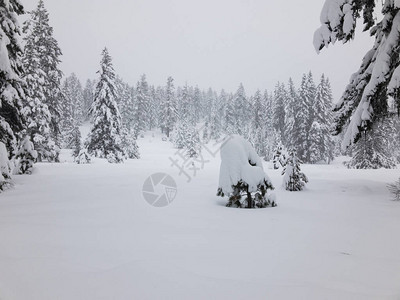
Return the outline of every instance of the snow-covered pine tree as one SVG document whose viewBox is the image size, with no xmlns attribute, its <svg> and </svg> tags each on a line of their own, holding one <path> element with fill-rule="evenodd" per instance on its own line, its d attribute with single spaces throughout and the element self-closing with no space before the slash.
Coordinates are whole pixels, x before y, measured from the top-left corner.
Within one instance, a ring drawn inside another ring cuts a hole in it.
<svg viewBox="0 0 400 300">
<path fill-rule="evenodd" d="M 95 81 L 93 80 L 87 79 L 85 86 L 83 90 L 83 106 L 82 108 L 84 121 L 88 121 L 89 119 L 89 111 L 92 105 L 94 97 L 95 83 Z"/>
<path fill-rule="evenodd" d="M 389 145 L 389 138 L 387 134 L 392 126 L 392 120 L 388 118 L 375 123 L 370 131 L 363 131 L 363 137 L 356 143 L 352 146 L 353 158 L 345 165 L 349 168 L 360 169 L 371 169 L 386 168 L 390 169 L 395 167 L 395 161 L 392 157 L 387 146 Z"/>
<path fill-rule="evenodd" d="M 247 99 L 244 88 L 242 83 L 241 83 L 238 88 L 232 99 L 233 103 L 233 114 L 234 114 L 233 118 L 234 124 L 233 133 L 238 133 L 236 134 L 242 135 L 247 131 L 246 129 L 248 121 L 247 117 L 246 117 L 248 113 L 247 108 Z"/>
<path fill-rule="evenodd" d="M 143 74 L 140 81 L 137 83 L 135 95 L 135 124 L 134 131 L 136 136 L 134 137 L 136 138 L 145 131 L 148 126 L 148 122 L 149 98 L 149 91 L 148 84 L 146 80 L 146 76 Z"/>
<path fill-rule="evenodd" d="M 159 106 L 158 101 L 157 94 L 156 90 L 154 86 L 150 86 L 149 89 L 149 96 L 148 115 L 148 128 L 149 130 L 153 130 L 153 128 L 157 127 L 157 120 L 159 113 Z"/>
<path fill-rule="evenodd" d="M 279 169 L 280 167 L 284 167 L 286 162 L 286 156 L 285 154 L 286 152 L 283 145 L 280 143 L 279 143 L 276 148 L 273 157 L 273 163 L 274 169 Z"/>
<path fill-rule="evenodd" d="M 400 41 L 398 30 L 400 23 L 400 2 L 391 0 L 383 0 L 381 14 L 375 12 L 381 6 L 377 6 L 375 1 L 354 0 L 340 1 L 341 5 L 335 0 L 326 0 L 322 10 L 320 18 L 322 25 L 314 34 L 314 45 L 317 51 L 338 40 L 345 43 L 354 38 L 357 18 L 363 18 L 364 31 L 370 30 L 370 34 L 375 37 L 375 42 L 371 50 L 367 52 L 363 59 L 359 70 L 351 76 L 350 81 L 341 98 L 334 108 L 335 134 L 345 131 L 342 147 L 345 148 L 362 137 L 364 131 L 372 129 L 372 124 L 380 119 L 384 119 L 390 114 L 388 110 L 388 96 L 392 96 L 395 100 L 398 113 L 400 109 L 400 59 L 398 52 Z M 377 19 L 377 15 L 382 16 Z"/>
<path fill-rule="evenodd" d="M 286 100 L 284 104 L 285 115 L 284 130 L 285 142 L 285 146 L 287 149 L 291 149 L 295 147 L 296 138 L 295 135 L 295 129 L 299 121 L 297 118 L 297 110 L 296 112 L 297 102 L 299 101 L 298 97 L 299 97 L 297 93 L 292 79 L 289 78 L 287 90 L 287 94 Z"/>
<path fill-rule="evenodd" d="M 75 134 L 76 129 L 82 122 L 84 118 L 83 109 L 83 92 L 82 87 L 79 80 L 73 72 L 69 77 L 66 78 L 62 85 L 62 89 L 64 97 L 64 100 L 62 104 L 61 125 L 61 129 L 63 137 L 64 145 L 68 148 L 72 144 L 74 144 Z"/>
<path fill-rule="evenodd" d="M 24 97 L 24 87 L 21 78 L 24 71 L 22 61 L 21 30 L 18 21 L 18 16 L 24 13 L 23 7 L 19 0 L 9 0 L 0 4 L 0 141 L 4 146 L 4 152 L 0 153 L 1 161 L 5 161 L 14 156 L 17 146 L 17 136 L 24 126 L 23 117 L 21 112 L 22 108 L 22 100 Z M 0 189 L 3 184 L 4 176 L 0 174 Z M 0 165 L 2 169 L 6 166 Z"/>
<path fill-rule="evenodd" d="M 85 148 L 81 149 L 77 157 L 75 157 L 74 161 L 78 164 L 87 164 L 91 163 L 91 156 L 88 154 L 87 149 L 83 149 Z"/>
<path fill-rule="evenodd" d="M 279 133 L 275 130 L 273 122 L 273 109 L 274 105 L 273 96 L 268 94 L 268 91 L 265 91 L 264 94 L 265 116 L 265 130 L 264 134 L 266 146 L 265 147 L 265 160 L 269 161 L 269 160 L 273 159 L 274 152 L 277 145 L 281 142 Z"/>
<path fill-rule="evenodd" d="M 25 77 L 33 74 L 39 70 L 43 74 L 39 74 L 41 87 L 44 98 L 40 100 L 47 106 L 50 113 L 51 121 L 49 125 L 51 138 L 56 144 L 51 151 L 51 153 L 46 154 L 46 158 L 51 160 L 58 161 L 59 149 L 61 141 L 60 121 L 61 111 L 61 104 L 63 100 L 63 95 L 61 91 L 61 83 L 62 73 L 59 68 L 60 58 L 62 54 L 57 41 L 53 36 L 53 29 L 49 24 L 49 15 L 44 5 L 43 0 L 39 0 L 38 5 L 30 14 L 31 18 L 25 23 L 24 30 L 26 34 L 25 41 L 26 39 L 25 51 L 30 58 L 30 63 L 37 66 L 37 70 L 28 69 Z M 25 66 L 28 62 L 28 57 L 25 57 Z M 28 90 L 35 88 L 28 85 Z M 35 147 L 38 150 L 40 158 L 40 151 Z"/>
<path fill-rule="evenodd" d="M 100 77 L 96 87 L 93 104 L 90 110 L 90 113 L 93 118 L 93 124 L 86 142 L 86 146 L 88 153 L 101 158 L 105 158 L 111 163 L 116 163 L 123 162 L 125 154 L 121 144 L 122 127 L 120 114 L 117 106 L 116 99 L 115 74 L 111 57 L 108 52 L 107 48 L 104 48 L 100 65 L 101 67 L 99 71 Z"/>
<path fill-rule="evenodd" d="M 25 135 L 25 136 L 20 142 L 18 150 L 15 159 L 16 157 L 16 164 L 15 173 L 22 174 L 30 174 L 32 173 L 33 165 L 37 157 L 37 152 L 38 151 L 34 150 L 34 144 L 30 141 L 30 137 L 29 135 Z"/>
<path fill-rule="evenodd" d="M 265 135 L 266 131 L 265 105 L 263 96 L 259 90 L 257 90 L 253 98 L 252 109 L 251 127 L 250 132 L 252 143 L 257 153 L 261 157 L 266 157 L 266 139 Z"/>
<path fill-rule="evenodd" d="M 331 111 L 332 109 L 332 95 L 329 80 L 322 74 L 320 82 L 317 87 L 315 99 L 313 107 L 314 109 L 314 121 L 312 124 L 309 135 L 309 148 L 310 154 L 309 163 L 315 163 L 322 160 L 329 163 L 333 158 L 334 143 L 333 138 L 330 132 L 330 127 L 333 120 Z"/>
<path fill-rule="evenodd" d="M 201 152 L 201 148 L 200 141 L 199 133 L 194 126 L 188 129 L 188 135 L 186 139 L 186 145 L 185 145 L 187 156 L 190 158 L 195 158 L 199 156 Z"/>
<path fill-rule="evenodd" d="M 268 195 L 266 191 L 274 189 L 274 188 L 269 178 L 263 169 L 262 161 L 255 151 L 251 144 L 242 137 L 237 135 L 232 135 L 231 137 L 221 149 L 221 164 L 219 178 L 219 183 L 217 193 L 218 196 L 224 197 L 225 195 L 229 197 L 227 207 L 263 208 L 268 206 L 275 207 L 276 205 L 274 195 Z"/>
<path fill-rule="evenodd" d="M 67 144 L 67 148 L 73 149 L 73 151 L 72 155 L 75 159 L 79 154 L 80 152 L 82 147 L 81 140 L 82 139 L 80 130 L 78 126 L 75 126 L 72 130 L 70 134 L 69 140 L 69 144 Z"/>
<path fill-rule="evenodd" d="M 236 133 L 236 116 L 234 104 L 233 99 L 233 94 L 232 96 L 231 94 L 227 96 L 226 106 L 224 120 L 224 125 L 225 131 L 228 135 Z"/>
<path fill-rule="evenodd" d="M 122 146 L 123 148 L 125 153 L 125 157 L 128 159 L 139 159 L 140 157 L 139 148 L 136 142 L 135 135 L 135 134 L 131 132 L 132 131 L 126 128 L 123 128 L 122 141 Z"/>
<path fill-rule="evenodd" d="M 283 178 L 283 185 L 287 191 L 299 191 L 303 190 L 304 186 L 309 181 L 305 174 L 301 172 L 300 165 L 302 163 L 300 159 L 296 156 L 296 151 L 292 149 L 289 152 L 289 154 L 286 160 L 284 168 L 282 172 Z"/>
<path fill-rule="evenodd" d="M 210 131 L 209 135 L 210 139 L 218 140 L 221 137 L 223 129 L 222 127 L 223 125 L 223 118 L 226 105 L 227 97 L 227 96 L 224 90 L 222 90 L 219 96 L 216 96 L 215 103 L 212 108 L 211 114 L 210 127 Z"/>
<path fill-rule="evenodd" d="M 294 133 L 295 139 L 294 143 L 297 148 L 298 157 L 303 161 L 308 162 L 310 159 L 309 146 L 309 132 L 311 128 L 313 121 L 313 107 L 316 89 L 313 80 L 311 72 L 310 71 L 308 75 L 304 74 L 303 75 L 299 92 L 299 100 L 297 103 L 296 107 L 298 123 L 296 124 Z"/>
<path fill-rule="evenodd" d="M 162 132 L 166 134 L 167 137 L 169 137 L 171 132 L 173 129 L 176 122 L 177 110 L 176 99 L 174 90 L 173 77 L 168 77 L 164 95 L 163 94 L 164 98 L 162 100 L 162 107 L 161 114 L 162 122 L 161 126 L 162 128 Z"/>
<path fill-rule="evenodd" d="M 284 84 L 278 82 L 276 86 L 274 91 L 273 110 L 273 121 L 274 129 L 278 132 L 280 136 L 280 140 L 285 144 L 286 144 L 286 140 L 284 132 L 285 126 L 285 104 L 287 101 L 287 92 Z"/>
</svg>

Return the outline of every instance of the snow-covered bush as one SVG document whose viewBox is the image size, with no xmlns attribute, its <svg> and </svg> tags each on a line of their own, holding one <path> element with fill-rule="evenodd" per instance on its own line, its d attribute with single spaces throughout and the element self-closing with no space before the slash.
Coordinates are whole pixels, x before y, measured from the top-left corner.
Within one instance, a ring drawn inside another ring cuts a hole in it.
<svg viewBox="0 0 400 300">
<path fill-rule="evenodd" d="M 283 178 L 283 185 L 287 191 L 301 191 L 304 187 L 308 180 L 305 174 L 301 172 L 300 166 L 301 162 L 297 155 L 295 150 L 291 150 L 286 160 L 284 168 L 282 172 Z"/>
<path fill-rule="evenodd" d="M 219 178 L 219 183 L 217 195 L 224 197 L 225 195 L 229 197 L 229 201 L 227 206 L 252 208 L 259 207 L 276 206 L 274 199 L 274 195 L 267 195 L 267 189 L 274 189 L 270 180 L 266 173 L 264 172 L 261 159 L 249 142 L 239 135 L 232 135 L 220 151 L 221 157 L 221 164 Z"/>
<path fill-rule="evenodd" d="M 388 184 L 387 186 L 389 190 L 393 195 L 394 196 L 394 200 L 399 201 L 400 201 L 400 178 L 394 183 Z"/>
<path fill-rule="evenodd" d="M 86 149 L 81 149 L 77 157 L 75 157 L 74 161 L 78 164 L 89 164 L 91 161 L 91 157 L 88 153 Z"/>
<path fill-rule="evenodd" d="M 34 146 L 30 139 L 29 135 L 26 135 L 24 139 L 20 143 L 18 151 L 16 155 L 16 168 L 14 172 L 18 174 L 31 174 L 32 172 L 33 165 L 38 155 L 36 150 L 34 150 Z"/>
<path fill-rule="evenodd" d="M 11 178 L 10 175 L 10 165 L 8 157 L 8 153 L 6 147 L 4 143 L 0 142 L 0 191 L 4 190 L 10 183 Z"/>
</svg>

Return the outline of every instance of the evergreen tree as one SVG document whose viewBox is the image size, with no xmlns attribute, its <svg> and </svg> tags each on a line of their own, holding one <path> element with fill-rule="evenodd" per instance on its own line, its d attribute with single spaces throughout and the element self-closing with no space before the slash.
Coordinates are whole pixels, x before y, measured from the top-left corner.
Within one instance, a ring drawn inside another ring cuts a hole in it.
<svg viewBox="0 0 400 300">
<path fill-rule="evenodd" d="M 309 132 L 311 128 L 313 121 L 313 108 L 315 93 L 315 85 L 313 82 L 311 71 L 308 75 L 304 74 L 303 75 L 299 92 L 299 100 L 296 105 L 297 117 L 298 121 L 295 127 L 294 135 L 295 137 L 294 145 L 296 145 L 298 153 L 299 158 L 303 161 L 308 162 L 310 161 L 310 154 L 309 149 L 310 145 L 309 138 Z"/>
<path fill-rule="evenodd" d="M 154 86 L 150 86 L 149 91 L 149 96 L 148 115 L 148 126 L 149 130 L 151 130 L 156 127 L 157 127 L 157 120 L 159 113 L 158 111 L 159 107 L 156 89 L 155 88 Z"/>
<path fill-rule="evenodd" d="M 283 185 L 287 191 L 299 191 L 303 190 L 304 186 L 308 181 L 308 179 L 304 173 L 302 173 L 300 168 L 301 160 L 297 156 L 295 150 L 290 150 L 284 168 L 282 172 L 283 178 Z"/>
<path fill-rule="evenodd" d="M 275 130 L 279 133 L 281 141 L 282 140 L 285 144 L 285 137 L 284 133 L 285 125 L 285 105 L 287 96 L 287 92 L 285 87 L 284 84 L 278 82 L 278 83 L 275 88 L 274 94 L 273 119 L 273 125 Z"/>
<path fill-rule="evenodd" d="M 93 125 L 86 142 L 86 148 L 88 149 L 88 153 L 101 158 L 105 158 L 112 163 L 118 163 L 123 161 L 125 153 L 122 148 L 121 141 L 122 130 L 121 117 L 117 106 L 116 99 L 115 74 L 113 69 L 112 60 L 106 47 L 102 52 L 101 67 L 99 71 L 100 77 L 96 87 L 93 105 L 90 110 L 90 113 L 93 117 Z"/>
<path fill-rule="evenodd" d="M 314 33 L 314 45 L 317 51 L 338 40 L 345 43 L 354 38 L 358 18 L 363 18 L 364 31 L 369 30 L 371 35 L 375 37 L 375 42 L 371 50 L 367 52 L 358 71 L 351 76 L 350 82 L 347 86 L 341 98 L 334 108 L 335 113 L 334 120 L 335 135 L 344 131 L 343 147 L 345 148 L 362 137 L 365 130 L 371 130 L 375 122 L 380 119 L 385 119 L 390 113 L 388 109 L 388 96 L 392 96 L 395 100 L 398 113 L 400 109 L 400 73 L 398 49 L 400 42 L 398 32 L 400 24 L 400 5 L 398 1 L 388 0 L 382 1 L 382 7 L 381 14 L 376 14 L 377 7 L 375 1 L 351 0 L 342 5 L 338 5 L 336 0 L 326 0 L 321 15 L 321 27 Z M 382 16 L 380 21 L 377 15 Z"/>
<path fill-rule="evenodd" d="M 0 154 L 4 156 L 1 160 L 5 161 L 12 157 L 15 153 L 17 145 L 17 138 L 18 134 L 24 127 L 23 117 L 21 112 L 22 108 L 22 100 L 24 97 L 24 87 L 21 78 L 24 71 L 21 59 L 22 55 L 21 38 L 21 33 L 18 21 L 18 16 L 24 13 L 23 7 L 19 0 L 8 0 L 0 6 L 0 141 L 4 146 L 5 152 Z M 3 184 L 4 176 L 0 174 L 0 191 Z M 0 165 L 2 169 L 6 166 Z"/>
<path fill-rule="evenodd" d="M 83 91 L 79 80 L 73 72 L 71 76 L 67 77 L 63 83 L 62 88 L 64 99 L 62 104 L 61 127 L 64 143 L 68 147 L 73 141 L 75 133 L 74 132 L 79 124 L 83 121 L 84 117 L 83 110 Z"/>
<path fill-rule="evenodd" d="M 85 86 L 82 93 L 83 99 L 82 111 L 83 115 L 83 121 L 88 121 L 89 119 L 89 111 L 93 103 L 94 96 L 95 84 L 94 80 L 87 79 Z"/>
<path fill-rule="evenodd" d="M 28 89 L 31 93 L 30 98 L 36 98 L 46 105 L 50 113 L 51 120 L 49 125 L 51 139 L 50 143 L 55 142 L 54 149 L 47 149 L 46 158 L 52 160 L 58 161 L 59 148 L 61 140 L 60 129 L 61 104 L 63 100 L 63 95 L 61 91 L 61 83 L 62 73 L 59 69 L 60 57 L 62 54 L 57 42 L 53 36 L 53 29 L 49 24 L 49 15 L 44 6 L 43 0 L 39 0 L 37 8 L 31 12 L 31 18 L 25 23 L 24 30 L 26 34 L 26 40 L 24 65 L 26 65 L 26 76 L 28 85 Z M 41 91 L 37 92 L 31 89 L 36 89 L 40 86 Z M 29 81 L 32 80 L 39 81 L 35 84 Z M 40 157 L 41 152 L 37 148 Z M 32 139 L 34 143 L 36 139 Z"/>
<path fill-rule="evenodd" d="M 161 127 L 162 127 L 162 132 L 166 134 L 167 137 L 169 137 L 171 132 L 173 129 L 176 121 L 177 109 L 175 96 L 174 89 L 173 79 L 172 77 L 168 77 L 167 81 L 167 85 L 165 91 L 164 98 L 162 104 L 162 117 L 163 119 Z"/>
<path fill-rule="evenodd" d="M 139 159 L 140 157 L 139 148 L 136 142 L 135 136 L 136 135 L 126 128 L 123 128 L 122 142 L 122 146 L 125 152 L 125 157 L 131 159 Z"/>
<path fill-rule="evenodd" d="M 32 173 L 33 165 L 37 157 L 37 152 L 38 151 L 34 150 L 34 146 L 30 139 L 29 135 L 25 135 L 25 137 L 21 140 L 18 151 L 16 155 L 16 167 L 15 172 L 19 174 L 30 174 Z"/>
<path fill-rule="evenodd" d="M 264 134 L 266 146 L 265 147 L 265 160 L 269 160 L 273 159 L 275 149 L 281 141 L 279 133 L 275 130 L 274 125 L 273 112 L 274 104 L 273 97 L 265 90 L 264 95 L 265 117 L 265 125 Z"/>
<path fill-rule="evenodd" d="M 351 160 L 346 165 L 348 168 L 363 169 L 394 168 L 396 166 L 394 160 L 388 150 L 389 138 L 387 134 L 388 128 L 392 128 L 392 122 L 390 119 L 386 119 L 374 124 L 372 129 L 368 132 L 364 131 L 362 139 L 352 146 L 352 150 L 354 154 Z"/>
<path fill-rule="evenodd" d="M 330 127 L 332 123 L 332 115 L 331 111 L 332 107 L 332 95 L 329 82 L 322 74 L 320 83 L 317 87 L 314 105 L 314 121 L 311 128 L 309 136 L 310 162 L 314 163 L 321 160 L 325 161 L 329 163 L 333 158 L 334 143 L 330 131 Z"/>
<path fill-rule="evenodd" d="M 297 116 L 297 111 L 296 109 L 298 104 L 299 98 L 297 93 L 292 79 L 290 77 L 288 84 L 287 95 L 286 100 L 284 104 L 285 118 L 284 125 L 285 147 L 290 149 L 295 147 L 296 139 L 295 133 L 297 124 L 299 123 Z"/>
<path fill-rule="evenodd" d="M 232 133 L 238 133 L 236 134 L 242 135 L 247 131 L 246 127 L 248 124 L 247 114 L 248 114 L 247 108 L 248 108 L 246 95 L 242 82 L 239 86 L 238 90 L 236 92 L 233 97 L 234 113 L 234 121 L 235 119 L 234 126 L 234 132 Z"/>
<path fill-rule="evenodd" d="M 67 146 L 68 148 L 72 148 L 73 150 L 73 154 L 71 155 L 75 158 L 78 157 L 82 147 L 81 142 L 82 137 L 78 126 L 75 126 L 72 131 L 70 135 L 70 138 L 69 143 Z"/>
<path fill-rule="evenodd" d="M 149 90 L 145 75 L 142 75 L 141 80 L 137 84 L 135 96 L 135 126 L 134 130 L 135 134 L 135 138 L 142 133 L 147 127 L 148 118 L 149 102 Z"/>
<path fill-rule="evenodd" d="M 212 108 L 211 114 L 210 127 L 210 133 L 209 135 L 210 139 L 214 139 L 217 140 L 221 137 L 223 129 L 222 127 L 223 125 L 223 119 L 225 107 L 226 106 L 227 96 L 224 90 L 222 90 L 220 94 L 220 95 L 215 98 L 215 103 Z"/>
<path fill-rule="evenodd" d="M 266 139 L 265 135 L 266 131 L 266 122 L 265 113 L 266 111 L 265 106 L 264 99 L 259 90 L 257 90 L 253 98 L 253 102 L 252 109 L 253 115 L 251 119 L 251 135 L 250 139 L 252 142 L 252 144 L 255 149 L 257 153 L 260 157 L 266 157 Z"/>
</svg>

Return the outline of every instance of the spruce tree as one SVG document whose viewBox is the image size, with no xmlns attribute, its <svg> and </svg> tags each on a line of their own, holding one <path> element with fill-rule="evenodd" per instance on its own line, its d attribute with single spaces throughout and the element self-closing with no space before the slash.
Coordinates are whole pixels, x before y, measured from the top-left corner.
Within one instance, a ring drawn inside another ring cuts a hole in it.
<svg viewBox="0 0 400 300">
<path fill-rule="evenodd" d="M 387 146 L 389 145 L 389 138 L 387 133 L 390 127 L 392 129 L 392 122 L 389 118 L 375 123 L 370 131 L 364 131 L 362 137 L 352 146 L 353 158 L 345 165 L 349 168 L 362 169 L 394 168 L 396 166 L 391 154 Z"/>
<path fill-rule="evenodd" d="M 308 180 L 307 176 L 301 172 L 300 165 L 302 163 L 300 159 L 296 156 L 296 151 L 292 149 L 289 152 L 289 154 L 286 160 L 284 168 L 282 172 L 283 178 L 283 185 L 287 191 L 301 191 L 304 187 Z"/>
<path fill-rule="evenodd" d="M 400 25 L 400 5 L 399 1 L 387 0 L 382 1 L 382 6 L 377 6 L 376 1 L 350 0 L 339 6 L 336 0 L 326 0 L 320 18 L 322 25 L 314 34 L 314 45 L 317 51 L 336 41 L 348 42 L 354 38 L 358 17 L 363 19 L 364 31 L 370 30 L 370 35 L 376 38 L 374 44 L 364 57 L 358 71 L 353 74 L 340 100 L 335 106 L 334 126 L 335 134 L 345 132 L 342 145 L 344 149 L 364 136 L 363 132 L 373 129 L 372 124 L 392 114 L 388 109 L 388 96 L 392 96 L 396 102 L 397 114 L 400 110 L 400 73 L 398 49 L 400 44 L 398 29 Z M 378 7 L 382 7 L 381 13 L 377 13 Z"/>
<path fill-rule="evenodd" d="M 37 157 L 37 152 L 38 151 L 34 150 L 34 146 L 30 139 L 29 135 L 25 135 L 25 136 L 20 142 L 19 148 L 15 158 L 16 158 L 16 167 L 15 172 L 19 174 L 30 174 L 32 173 L 33 165 Z"/>
<path fill-rule="evenodd" d="M 284 106 L 285 116 L 284 125 L 285 147 L 288 149 L 295 147 L 296 141 L 295 131 L 298 123 L 299 123 L 297 111 L 296 109 L 298 104 L 299 98 L 298 93 L 297 93 L 292 79 L 290 77 L 288 84 L 286 102 L 285 100 Z"/>
<path fill-rule="evenodd" d="M 61 104 L 63 100 L 63 95 L 61 89 L 61 83 L 62 73 L 59 68 L 61 52 L 57 41 L 53 36 L 53 29 L 49 24 L 49 15 L 44 5 L 43 0 L 39 0 L 37 8 L 30 13 L 31 17 L 25 24 L 24 29 L 26 35 L 25 40 L 26 40 L 24 65 L 28 65 L 27 68 L 25 78 L 32 76 L 36 72 L 39 78 L 33 79 L 40 81 L 35 85 L 30 85 L 28 81 L 28 90 L 36 89 L 40 84 L 43 95 L 35 95 L 35 91 L 32 92 L 31 98 L 37 98 L 46 105 L 50 113 L 50 134 L 51 140 L 56 144 L 46 151 L 52 152 L 45 155 L 47 159 L 58 161 L 59 149 L 61 141 L 60 121 L 61 113 Z"/>
<path fill-rule="evenodd" d="M 89 111 L 92 105 L 94 97 L 95 84 L 94 80 L 87 79 L 85 86 L 82 93 L 83 99 L 82 111 L 83 115 L 83 121 L 88 121 L 89 119 Z"/>
<path fill-rule="evenodd" d="M 22 100 L 24 97 L 24 86 L 21 78 L 24 71 L 21 59 L 23 51 L 21 45 L 21 30 L 18 21 L 18 16 L 24 13 L 23 7 L 19 0 L 10 0 L 0 6 L 0 143 L 3 143 L 6 150 L 2 155 L 6 155 L 1 160 L 7 160 L 14 155 L 16 150 L 18 133 L 23 129 L 24 125 L 23 117 L 21 112 L 22 108 Z M 0 173 L 0 187 L 4 177 Z"/>
<path fill-rule="evenodd" d="M 163 120 L 161 125 L 163 133 L 165 133 L 167 137 L 169 137 L 171 132 L 173 129 L 176 122 L 177 110 L 175 94 L 174 89 L 173 79 L 172 77 L 168 77 L 167 82 L 167 84 L 164 95 L 164 98 L 162 102 L 162 116 L 161 116 Z"/>
<path fill-rule="evenodd" d="M 287 92 L 284 84 L 278 82 L 278 83 L 275 88 L 274 94 L 273 119 L 273 125 L 275 130 L 279 133 L 280 137 L 280 138 L 284 143 L 285 145 L 285 137 L 284 133 L 285 125 L 285 105 L 287 96 Z"/>
<path fill-rule="evenodd" d="M 149 90 L 145 75 L 142 75 L 141 80 L 137 84 L 135 95 L 135 126 L 134 131 L 136 136 L 134 137 L 136 138 L 146 130 L 148 121 L 149 99 Z"/>
<path fill-rule="evenodd" d="M 117 106 L 116 99 L 115 74 L 111 58 L 106 47 L 102 52 L 101 67 L 99 71 L 100 77 L 96 87 L 93 104 L 90 110 L 90 113 L 93 118 L 93 124 L 86 142 L 86 148 L 88 149 L 88 153 L 101 158 L 105 158 L 111 163 L 118 163 L 124 161 L 124 150 L 122 149 L 121 140 L 122 130 L 121 117 Z"/>
</svg>

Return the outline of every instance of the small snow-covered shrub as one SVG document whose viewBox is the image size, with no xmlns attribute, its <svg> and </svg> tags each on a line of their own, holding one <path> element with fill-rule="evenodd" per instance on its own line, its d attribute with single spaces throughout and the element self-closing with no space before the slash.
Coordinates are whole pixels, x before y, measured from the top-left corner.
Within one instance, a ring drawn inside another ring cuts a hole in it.
<svg viewBox="0 0 400 300">
<path fill-rule="evenodd" d="M 394 199 L 392 200 L 400 201 L 400 178 L 394 183 L 392 183 L 387 185 L 388 189 L 393 195 Z"/>
<path fill-rule="evenodd" d="M 86 149 L 81 149 L 77 157 L 75 157 L 75 162 L 78 164 L 87 164 L 91 163 L 91 157 L 88 153 Z"/>
<path fill-rule="evenodd" d="M 295 150 L 291 150 L 287 159 L 286 158 L 285 166 L 282 172 L 283 178 L 283 185 L 287 191 L 301 191 L 304 187 L 308 180 L 308 179 L 304 173 L 302 173 L 300 168 L 301 160 L 298 158 Z"/>
<path fill-rule="evenodd" d="M 31 174 L 32 172 L 33 165 L 38 155 L 36 150 L 34 150 L 34 146 L 30 139 L 28 135 L 26 135 L 24 139 L 20 143 L 18 151 L 16 155 L 16 168 L 14 172 L 18 174 Z"/>
<path fill-rule="evenodd" d="M 217 195 L 223 197 L 226 195 L 229 199 L 227 206 L 254 208 L 260 208 L 270 206 L 276 206 L 274 195 L 268 195 L 266 190 L 274 188 L 269 178 L 263 170 L 262 161 L 250 143 L 242 137 L 238 135 L 232 135 L 220 151 L 221 157 L 221 163 Z"/>
<path fill-rule="evenodd" d="M 9 164 L 8 153 L 6 147 L 4 143 L 0 142 L 0 191 L 4 190 L 5 188 L 11 184 L 10 163 Z"/>
</svg>

